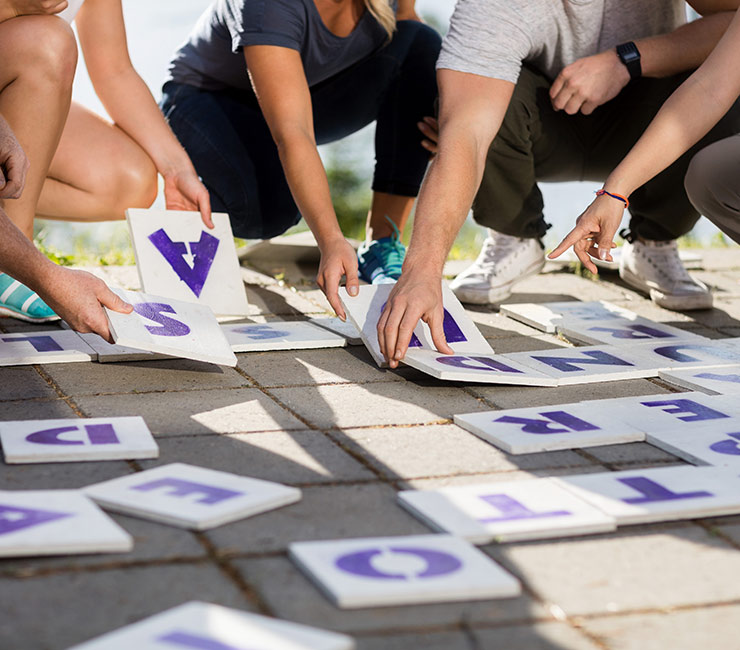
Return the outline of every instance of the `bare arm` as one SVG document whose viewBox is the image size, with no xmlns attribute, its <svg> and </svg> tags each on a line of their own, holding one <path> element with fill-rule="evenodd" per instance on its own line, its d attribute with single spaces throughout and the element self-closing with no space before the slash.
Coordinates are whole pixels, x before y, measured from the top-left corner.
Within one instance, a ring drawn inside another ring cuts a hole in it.
<svg viewBox="0 0 740 650">
<path fill-rule="evenodd" d="M 666 77 L 697 68 L 706 58 L 721 38 L 732 19 L 732 12 L 715 10 L 716 12 L 684 25 L 672 32 L 635 41 L 641 55 L 642 76 L 651 77 Z M 630 80 L 628 72 L 617 56 L 615 48 L 596 55 L 580 59 L 563 69 L 552 85 L 550 94 L 554 109 L 573 114 L 579 112 L 588 115 L 596 108 L 617 96 Z M 704 2 L 700 4 L 708 11 L 707 5 L 715 5 L 719 8 L 731 4 L 730 0 L 719 3 Z"/>
<path fill-rule="evenodd" d="M 188 156 L 168 126 L 147 86 L 133 68 L 128 52 L 121 0 L 88 0 L 82 7 L 76 19 L 79 39 L 91 81 L 102 103 L 113 121 L 147 152 L 165 181 L 165 193 L 168 209 L 200 210 L 205 224 L 213 228 L 210 213 L 210 202 L 207 190 L 200 182 Z"/>
<path fill-rule="evenodd" d="M 283 47 L 258 45 L 244 48 L 247 66 L 262 111 L 278 149 L 279 156 L 294 200 L 317 240 L 322 255 L 317 281 L 336 313 L 344 320 L 345 314 L 338 297 L 338 288 L 342 275 L 346 276 L 347 289 L 352 296 L 358 289 L 357 260 L 354 250 L 343 236 L 338 224 L 331 199 L 327 177 L 317 149 L 314 133 L 311 98 L 300 55 L 297 51 Z"/>
<path fill-rule="evenodd" d="M 411 242 L 403 267 L 403 273 L 392 293 L 378 324 L 378 333 L 381 350 L 392 367 L 396 367 L 405 354 L 413 331 L 420 319 L 429 324 L 435 345 L 442 352 L 451 352 L 444 337 L 441 286 L 443 265 L 456 236 L 469 211 L 481 180 L 489 147 L 501 125 L 514 89 L 514 83 L 443 69 L 438 72 L 440 95 L 440 125 L 439 148 L 423 184 L 416 212 Z"/>
<path fill-rule="evenodd" d="M 740 56 L 740 10 L 735 16 L 725 35 L 703 65 L 669 98 L 631 151 L 606 180 L 605 189 L 626 197 L 671 164 L 700 139 L 721 119 L 740 94 L 740 72 L 737 67 Z M 622 215 L 622 205 L 608 197 L 599 197 L 579 218 L 576 227 L 549 256 L 558 256 L 572 244 L 580 259 L 590 268 L 594 266 L 587 254 L 597 254 L 605 260 Z M 587 240 L 590 236 L 598 245 L 598 250 Z"/>
</svg>

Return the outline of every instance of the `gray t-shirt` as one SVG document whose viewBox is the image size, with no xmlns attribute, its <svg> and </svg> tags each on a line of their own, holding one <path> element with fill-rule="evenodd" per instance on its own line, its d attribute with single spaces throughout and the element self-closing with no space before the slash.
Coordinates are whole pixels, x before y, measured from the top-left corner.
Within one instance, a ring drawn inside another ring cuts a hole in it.
<svg viewBox="0 0 740 650">
<path fill-rule="evenodd" d="M 232 88 L 247 90 L 251 88 L 242 48 L 251 45 L 273 45 L 296 50 L 300 53 L 309 87 L 314 85 L 346 69 L 374 52 L 387 41 L 387 34 L 371 14 L 366 10 L 351 34 L 346 37 L 337 37 L 323 23 L 313 0 L 215 0 L 201 16 L 187 40 L 178 50 L 170 63 L 168 79 L 209 90 Z"/>
<path fill-rule="evenodd" d="M 686 21 L 684 0 L 458 0 L 436 68 L 450 69 L 516 83 L 523 62 L 530 64 L 553 80 L 564 67 L 583 57 L 593 55 L 622 43 L 673 31 Z"/>
</svg>

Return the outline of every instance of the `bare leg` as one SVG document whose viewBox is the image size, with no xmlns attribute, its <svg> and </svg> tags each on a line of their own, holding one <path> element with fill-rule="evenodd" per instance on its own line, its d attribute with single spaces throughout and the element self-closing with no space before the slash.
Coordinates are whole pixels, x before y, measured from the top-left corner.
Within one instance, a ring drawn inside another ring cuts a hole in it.
<svg viewBox="0 0 740 650">
<path fill-rule="evenodd" d="M 38 216 L 54 219 L 85 221 L 101 221 L 125 218 L 124 209 L 135 207 L 149 207 L 157 196 L 157 171 L 152 161 L 143 149 L 118 127 L 79 105 L 73 102 L 56 152 L 53 158 L 38 204 Z"/>
<path fill-rule="evenodd" d="M 391 236 L 394 232 L 392 226 L 387 222 L 386 215 L 397 227 L 402 234 L 415 200 L 413 197 L 409 197 L 377 192 L 373 196 L 372 206 L 367 218 L 366 231 L 366 239 L 371 240 Z"/>
<path fill-rule="evenodd" d="M 77 58 L 77 51 L 73 32 L 63 20 L 54 16 L 24 16 L 0 22 L 0 112 L 9 123 L 31 164 L 21 199 L 3 201 L 2 206 L 11 219 L 28 238 L 32 237 L 35 212 L 40 193 L 65 123 L 70 103 L 72 84 Z"/>
</svg>

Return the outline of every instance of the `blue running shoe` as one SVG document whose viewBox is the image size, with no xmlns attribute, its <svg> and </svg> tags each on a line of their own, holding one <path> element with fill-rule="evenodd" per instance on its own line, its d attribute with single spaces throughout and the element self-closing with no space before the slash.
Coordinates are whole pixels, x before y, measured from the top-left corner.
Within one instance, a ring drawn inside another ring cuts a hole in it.
<svg viewBox="0 0 740 650">
<path fill-rule="evenodd" d="M 33 291 L 21 283 L 4 273 L 0 273 L 0 316 L 10 316 L 24 321 L 40 323 L 59 320 L 59 316 Z"/>
<path fill-rule="evenodd" d="M 400 234 L 395 224 L 388 219 L 394 229 L 394 233 L 390 236 L 362 243 L 358 249 L 358 256 L 359 276 L 365 281 L 372 284 L 394 283 L 400 276 L 406 252 L 406 248 L 399 239 Z"/>
</svg>

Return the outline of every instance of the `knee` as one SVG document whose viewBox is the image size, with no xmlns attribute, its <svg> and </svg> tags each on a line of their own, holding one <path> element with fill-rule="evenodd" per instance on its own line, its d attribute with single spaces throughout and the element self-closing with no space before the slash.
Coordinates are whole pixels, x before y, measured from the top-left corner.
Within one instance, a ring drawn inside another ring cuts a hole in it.
<svg viewBox="0 0 740 650">
<path fill-rule="evenodd" d="M 740 210 L 740 182 L 736 175 L 737 170 L 735 165 L 728 164 L 728 160 L 721 153 L 722 142 L 718 142 L 703 149 L 694 156 L 688 168 L 684 181 L 684 185 L 690 201 L 701 214 L 711 219 L 715 215 L 729 209 Z"/>
<path fill-rule="evenodd" d="M 158 195 L 158 177 L 156 168 L 150 158 L 142 152 L 142 159 L 135 164 L 129 165 L 119 170 L 116 181 L 114 202 L 116 214 L 122 218 L 127 208 L 147 208 L 152 205 Z"/>
<path fill-rule="evenodd" d="M 22 71 L 38 78 L 47 86 L 57 86 L 66 89 L 71 88 L 77 62 L 77 47 L 75 37 L 69 25 L 63 20 L 55 16 L 21 16 L 10 21 L 12 43 L 7 43 L 20 58 Z"/>
</svg>

